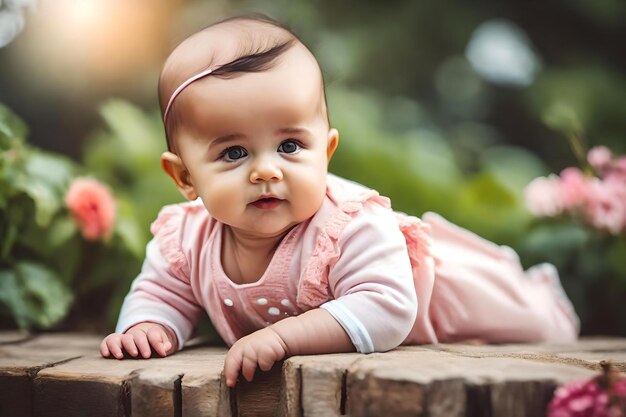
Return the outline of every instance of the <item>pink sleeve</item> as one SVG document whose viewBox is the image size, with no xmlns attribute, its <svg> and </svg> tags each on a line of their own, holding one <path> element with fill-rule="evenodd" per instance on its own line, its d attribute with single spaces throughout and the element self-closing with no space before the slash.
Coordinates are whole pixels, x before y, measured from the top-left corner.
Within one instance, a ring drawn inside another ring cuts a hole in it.
<svg viewBox="0 0 626 417">
<path fill-rule="evenodd" d="M 409 333 L 415 321 L 417 310 L 417 301 L 413 280 L 412 269 L 406 246 L 406 241 L 391 210 L 368 204 L 344 229 L 339 239 L 341 255 L 329 272 L 329 286 L 334 299 L 322 305 L 344 328 L 359 352 L 386 351 L 400 345 Z"/>
<path fill-rule="evenodd" d="M 179 348 L 183 347 L 185 341 L 189 339 L 198 320 L 202 310 L 195 297 L 190 284 L 188 272 L 189 268 L 180 243 L 186 213 L 181 207 L 171 206 L 161 211 L 158 219 L 154 222 L 152 230 L 155 235 L 154 239 L 147 244 L 146 257 L 140 273 L 132 284 L 130 292 L 126 297 L 123 304 L 116 328 L 116 332 L 122 333 L 134 325 L 143 322 L 154 322 L 166 325 L 173 329 L 177 336 Z"/>
</svg>

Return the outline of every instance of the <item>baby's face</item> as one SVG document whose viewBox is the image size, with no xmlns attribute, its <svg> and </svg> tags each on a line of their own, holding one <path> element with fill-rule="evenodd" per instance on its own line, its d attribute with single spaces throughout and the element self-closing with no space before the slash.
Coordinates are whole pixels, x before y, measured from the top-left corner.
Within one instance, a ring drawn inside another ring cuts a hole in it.
<svg viewBox="0 0 626 417">
<path fill-rule="evenodd" d="M 310 218 L 319 208 L 325 195 L 328 162 L 337 144 L 337 130 L 329 129 L 323 103 L 322 80 L 312 56 L 303 46 L 296 45 L 280 57 L 272 69 L 263 72 L 239 74 L 234 78 L 222 79 L 210 76 L 195 83 L 180 95 L 177 103 L 182 120 L 175 139 L 178 153 L 187 171 L 194 191 L 203 201 L 211 216 L 237 230 L 258 236 L 269 237 L 283 233 L 293 226 Z"/>
</svg>

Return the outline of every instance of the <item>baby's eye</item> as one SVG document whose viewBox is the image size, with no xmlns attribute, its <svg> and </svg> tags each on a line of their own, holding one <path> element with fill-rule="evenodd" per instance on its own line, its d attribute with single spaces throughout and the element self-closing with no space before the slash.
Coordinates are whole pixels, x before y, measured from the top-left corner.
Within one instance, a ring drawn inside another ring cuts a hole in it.
<svg viewBox="0 0 626 417">
<path fill-rule="evenodd" d="M 291 154 L 295 153 L 301 149 L 301 146 L 297 141 L 293 140 L 286 140 L 282 142 L 278 148 L 278 151 L 284 153 Z"/>
<path fill-rule="evenodd" d="M 245 149 L 239 146 L 234 146 L 226 149 L 221 153 L 220 158 L 228 162 L 235 162 L 240 159 L 248 155 Z"/>
</svg>

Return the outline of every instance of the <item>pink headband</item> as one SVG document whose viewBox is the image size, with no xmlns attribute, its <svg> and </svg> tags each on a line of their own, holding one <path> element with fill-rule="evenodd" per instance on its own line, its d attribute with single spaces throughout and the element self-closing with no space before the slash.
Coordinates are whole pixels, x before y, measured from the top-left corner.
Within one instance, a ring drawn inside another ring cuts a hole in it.
<svg viewBox="0 0 626 417">
<path fill-rule="evenodd" d="M 204 77 L 210 74 L 215 68 L 209 68 L 189 78 L 178 86 L 171 96 L 166 107 L 163 118 L 164 124 L 166 123 L 168 114 L 175 99 L 182 91 L 192 83 L 199 79 Z"/>
</svg>

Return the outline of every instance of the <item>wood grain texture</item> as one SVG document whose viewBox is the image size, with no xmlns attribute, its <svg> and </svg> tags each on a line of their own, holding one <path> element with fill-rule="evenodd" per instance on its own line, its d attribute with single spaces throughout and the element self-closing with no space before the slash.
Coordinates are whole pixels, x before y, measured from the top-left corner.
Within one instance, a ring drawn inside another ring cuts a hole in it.
<svg viewBox="0 0 626 417">
<path fill-rule="evenodd" d="M 62 334 L 29 335 L 25 337 L 0 334 L 0 373 L 0 417 L 151 416 L 197 417 L 204 416 L 233 417 L 280 417 L 349 416 L 500 417 L 543 416 L 556 387 L 561 383 L 597 376 L 600 360 L 611 360 L 619 371 L 626 371 L 626 338 L 589 338 L 570 345 L 541 344 L 487 345 L 456 344 L 401 347 L 389 352 L 365 355 L 353 353 L 293 357 L 275 365 L 270 372 L 257 371 L 253 382 L 240 381 L 235 389 L 226 388 L 223 372 L 223 364 L 227 349 L 222 347 L 193 346 L 166 358 L 113 360 L 101 358 L 97 349 L 102 336 Z"/>
</svg>

